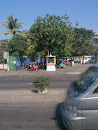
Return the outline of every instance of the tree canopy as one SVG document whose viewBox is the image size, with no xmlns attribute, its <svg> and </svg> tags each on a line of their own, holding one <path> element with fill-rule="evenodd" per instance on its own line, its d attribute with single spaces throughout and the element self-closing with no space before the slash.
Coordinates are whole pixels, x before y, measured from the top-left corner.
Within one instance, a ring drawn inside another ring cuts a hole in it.
<svg viewBox="0 0 98 130">
<path fill-rule="evenodd" d="M 18 58 L 22 58 L 25 54 L 26 55 L 29 57 L 36 57 L 36 55 L 40 54 L 44 58 L 48 53 L 49 52 L 53 55 L 54 55 L 59 59 L 60 57 L 75 56 L 91 55 L 96 52 L 98 52 L 98 39 L 93 30 L 88 29 L 88 30 L 85 28 L 75 28 L 71 26 L 71 21 L 70 23 L 69 18 L 67 15 L 61 16 L 52 15 L 46 14 L 46 16 L 45 17 L 41 17 L 39 16 L 32 25 L 30 29 L 26 31 L 18 31 L 19 30 L 18 29 L 24 25 L 20 22 L 17 22 L 18 19 L 14 19 L 14 17 L 12 16 L 8 17 L 8 20 L 5 20 L 3 24 L 1 26 L 6 28 L 10 30 L 2 33 L 7 34 L 11 33 L 14 34 L 12 38 L 8 41 L 2 40 L 0 43 L 0 49 L 1 54 L 4 50 L 9 51 L 10 55 L 15 56 Z M 17 30 L 19 34 L 16 34 Z"/>
<path fill-rule="evenodd" d="M 74 28 L 74 37 L 72 49 L 72 55 L 75 56 L 90 55 L 94 53 L 94 49 L 93 51 L 94 45 L 94 40 L 95 32 L 94 34 L 93 30 L 87 30 L 84 28 Z"/>
<path fill-rule="evenodd" d="M 62 56 L 70 56 L 71 54 L 70 50 L 72 45 L 73 35 L 73 30 L 71 24 L 69 20 L 69 19 L 70 18 L 65 15 L 61 17 L 60 16 L 52 15 L 47 14 L 44 18 L 40 17 L 36 18 L 38 19 L 34 21 L 36 22 L 31 26 L 30 32 L 31 40 L 31 50 L 33 47 L 33 52 L 40 52 L 44 51 L 44 53 L 49 50 L 52 54 L 57 56 L 58 58 Z"/>
<path fill-rule="evenodd" d="M 1 24 L 1 27 L 3 27 L 9 30 L 2 32 L 4 33 L 1 33 L 6 35 L 11 33 L 12 34 L 16 34 L 16 33 L 18 30 L 19 29 L 24 26 L 24 24 L 20 22 L 17 22 L 18 20 L 16 17 L 15 20 L 13 16 L 9 16 L 6 21 L 5 19 L 3 24 Z"/>
<path fill-rule="evenodd" d="M 22 35 L 16 34 L 12 37 L 11 41 L 10 39 L 7 46 L 9 51 L 9 52 L 11 56 L 14 56 L 18 58 L 22 58 L 25 54 L 26 56 L 27 43 L 24 38 L 25 37 L 20 36 Z"/>
</svg>

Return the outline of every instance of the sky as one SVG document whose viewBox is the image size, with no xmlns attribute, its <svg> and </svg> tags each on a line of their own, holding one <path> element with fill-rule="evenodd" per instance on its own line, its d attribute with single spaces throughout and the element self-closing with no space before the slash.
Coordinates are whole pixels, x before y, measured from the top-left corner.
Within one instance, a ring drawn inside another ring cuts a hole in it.
<svg viewBox="0 0 98 130">
<path fill-rule="evenodd" d="M 3 22 L 5 19 L 6 21 L 9 16 L 13 16 L 13 17 L 18 19 L 18 22 L 20 22 L 24 23 L 24 27 L 23 27 L 19 30 L 23 31 L 24 30 L 29 30 L 31 26 L 34 22 L 34 20 L 36 20 L 38 16 L 45 17 L 46 14 L 54 15 L 53 14 L 57 15 L 62 16 L 66 15 L 69 16 L 69 20 L 72 24 L 72 27 L 76 27 L 76 21 L 80 22 L 79 23 L 79 28 L 83 28 L 90 29 L 97 33 L 98 35 L 98 0 L 0 0 L 0 25 L 4 23 Z M 9 39 L 13 36 L 11 35 L 1 35 L 4 30 L 5 32 L 5 29 L 1 27 L 0 28 L 0 40 L 5 39 Z"/>
</svg>

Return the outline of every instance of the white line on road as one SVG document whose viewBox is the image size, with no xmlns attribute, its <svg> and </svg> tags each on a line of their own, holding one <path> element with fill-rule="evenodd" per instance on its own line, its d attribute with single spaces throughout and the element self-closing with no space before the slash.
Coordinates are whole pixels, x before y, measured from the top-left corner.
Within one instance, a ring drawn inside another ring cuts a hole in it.
<svg viewBox="0 0 98 130">
<path fill-rule="evenodd" d="M 34 84 L 32 83 L 26 83 L 29 85 L 30 84 Z"/>
</svg>

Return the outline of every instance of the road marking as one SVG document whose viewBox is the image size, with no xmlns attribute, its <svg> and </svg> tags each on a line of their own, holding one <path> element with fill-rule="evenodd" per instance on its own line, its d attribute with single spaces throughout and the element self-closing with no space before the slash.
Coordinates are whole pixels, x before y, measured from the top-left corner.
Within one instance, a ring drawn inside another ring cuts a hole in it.
<svg viewBox="0 0 98 130">
<path fill-rule="evenodd" d="M 32 83 L 26 83 L 29 85 L 30 84 L 34 84 Z"/>
</svg>

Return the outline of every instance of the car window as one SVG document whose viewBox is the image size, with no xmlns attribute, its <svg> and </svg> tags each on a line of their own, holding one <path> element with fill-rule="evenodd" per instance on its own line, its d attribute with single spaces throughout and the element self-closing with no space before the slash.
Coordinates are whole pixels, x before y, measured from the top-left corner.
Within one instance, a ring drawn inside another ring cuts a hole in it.
<svg viewBox="0 0 98 130">
<path fill-rule="evenodd" d="M 73 85 L 74 89 L 81 93 L 85 92 L 88 88 L 89 87 L 95 82 L 96 79 L 97 81 L 98 75 L 98 68 L 97 68 L 93 66 L 91 67 L 85 72 L 83 73 L 85 74 L 81 75 L 80 79 L 77 81 L 73 83 Z"/>
<path fill-rule="evenodd" d="M 93 94 L 98 94 L 98 87 L 94 90 Z"/>
</svg>

